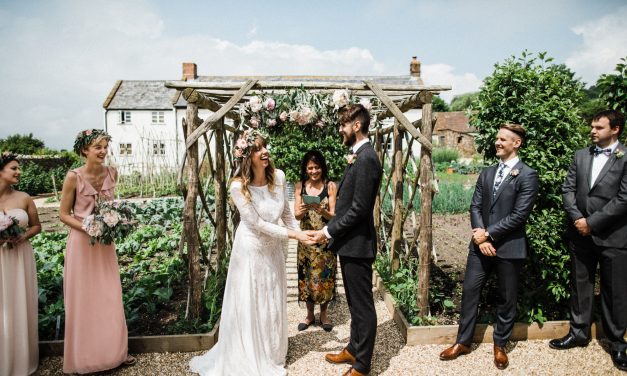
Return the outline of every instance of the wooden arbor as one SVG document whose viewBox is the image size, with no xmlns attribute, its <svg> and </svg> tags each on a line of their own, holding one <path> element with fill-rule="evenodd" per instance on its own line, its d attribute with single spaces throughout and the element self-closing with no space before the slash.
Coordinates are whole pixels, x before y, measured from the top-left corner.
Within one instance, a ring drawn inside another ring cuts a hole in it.
<svg viewBox="0 0 627 376">
<path fill-rule="evenodd" d="M 391 166 L 384 177 L 375 208 L 375 219 L 380 238 L 379 247 L 390 253 L 393 269 L 398 268 L 401 255 L 409 256 L 414 253 L 417 245 L 420 269 L 416 297 L 421 314 L 428 315 L 429 268 L 431 261 L 432 237 L 432 198 L 437 188 L 434 178 L 431 155 L 432 145 L 430 141 L 435 121 L 432 110 L 432 96 L 442 91 L 450 90 L 450 86 L 428 86 L 413 84 L 392 84 L 384 77 L 243 77 L 219 78 L 209 81 L 166 81 L 166 87 L 180 90 L 187 103 L 187 112 L 183 122 L 186 149 L 178 179 L 180 188 L 185 192 L 184 227 L 181 246 L 186 246 L 190 277 L 189 310 L 190 318 L 199 318 L 201 310 L 202 277 L 200 267 L 201 249 L 199 230 L 198 197 L 202 203 L 201 207 L 215 228 L 215 244 L 209 245 L 209 258 L 214 247 L 216 260 L 220 260 L 232 243 L 234 224 L 233 210 L 227 204 L 227 180 L 235 171 L 230 152 L 237 138 L 243 120 L 240 116 L 239 106 L 246 102 L 249 91 L 270 91 L 274 93 L 282 93 L 289 89 L 300 88 L 319 93 L 331 93 L 335 90 L 345 89 L 360 97 L 377 97 L 382 104 L 381 108 L 374 108 L 371 112 L 378 125 L 385 119 L 394 118 L 393 126 L 377 125 L 371 132 L 382 166 Z M 411 123 L 404 113 L 412 109 L 422 109 L 422 119 Z M 419 186 L 421 205 L 419 223 L 412 205 Z M 416 141 L 421 144 L 420 166 L 419 170 L 411 146 Z M 208 178 L 203 188 L 200 176 L 200 165 L 207 166 Z M 199 108 L 210 109 L 214 113 L 204 120 L 198 117 Z M 198 142 L 202 139 L 207 147 L 200 162 Z M 412 232 L 406 238 L 404 228 L 407 219 L 412 221 Z M 214 208 L 208 205 L 207 192 L 214 191 Z M 386 162 L 388 144 L 394 145 L 391 160 Z M 408 205 L 403 203 L 404 193 L 409 195 Z M 232 120 L 233 125 L 226 125 L 225 118 Z M 406 182 L 406 173 L 413 178 Z M 392 210 L 385 209 L 390 201 Z"/>
</svg>

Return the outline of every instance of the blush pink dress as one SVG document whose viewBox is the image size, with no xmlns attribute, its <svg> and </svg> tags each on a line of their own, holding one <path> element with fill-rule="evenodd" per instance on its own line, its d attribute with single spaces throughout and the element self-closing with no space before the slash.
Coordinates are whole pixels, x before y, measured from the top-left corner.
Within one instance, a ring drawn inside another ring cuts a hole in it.
<svg viewBox="0 0 627 376">
<path fill-rule="evenodd" d="M 63 373 L 89 373 L 111 369 L 119 366 L 126 360 L 128 351 L 128 335 L 123 306 L 121 282 L 115 246 L 97 243 L 92 246 L 89 242 L 89 236 L 84 232 L 71 229 L 68 238 L 65 258 L 64 273 L 65 331 Z M 78 169 L 72 170 L 77 176 L 77 185 L 73 211 L 74 217 L 80 220 L 92 213 L 97 197 L 113 199 L 115 183 L 112 173 L 112 168 L 108 168 L 108 172 L 99 193 L 81 175 Z"/>
<path fill-rule="evenodd" d="M 32 246 L 29 241 L 24 241 L 10 248 L 5 245 L 0 246 L 0 376 L 20 376 L 29 375 L 37 371 L 38 361 L 38 293 L 36 267 Z M 7 210 L 7 214 L 19 220 L 19 226 L 25 229 L 29 226 L 27 212 L 20 208 Z"/>
</svg>

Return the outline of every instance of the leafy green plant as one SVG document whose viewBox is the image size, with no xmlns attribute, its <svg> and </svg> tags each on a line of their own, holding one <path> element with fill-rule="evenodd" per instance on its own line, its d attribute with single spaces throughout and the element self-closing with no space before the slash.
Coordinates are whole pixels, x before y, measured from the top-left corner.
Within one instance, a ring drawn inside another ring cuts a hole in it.
<svg viewBox="0 0 627 376">
<path fill-rule="evenodd" d="M 432 155 L 433 163 L 449 163 L 455 161 L 459 158 L 459 154 L 458 150 L 454 149 L 446 148 L 435 148 Z"/>
<path fill-rule="evenodd" d="M 627 56 L 620 59 L 620 62 L 616 65 L 614 74 L 607 74 L 601 75 L 596 84 L 596 85 L 601 97 L 609 108 L 618 110 L 627 115 Z"/>
</svg>

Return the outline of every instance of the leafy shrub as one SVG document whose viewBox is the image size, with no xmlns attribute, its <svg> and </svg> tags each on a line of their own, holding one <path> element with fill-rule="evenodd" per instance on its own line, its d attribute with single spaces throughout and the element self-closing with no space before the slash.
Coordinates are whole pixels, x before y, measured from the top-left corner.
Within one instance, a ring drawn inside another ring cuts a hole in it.
<svg viewBox="0 0 627 376">
<path fill-rule="evenodd" d="M 433 152 L 432 157 L 433 163 L 437 164 L 440 163 L 449 163 L 455 161 L 459 158 L 459 153 L 456 149 L 444 148 L 436 148 Z"/>
<path fill-rule="evenodd" d="M 623 57 L 616 66 L 615 70 L 616 74 L 603 74 L 598 80 L 596 86 L 605 103 L 609 108 L 621 111 L 623 114 L 627 115 L 627 57 Z"/>
<path fill-rule="evenodd" d="M 528 238 L 532 248 L 532 254 L 522 273 L 521 293 L 519 318 L 528 321 L 542 321 L 548 318 L 565 318 L 570 287 L 568 281 L 569 270 L 568 263 L 569 255 L 562 237 L 565 230 L 564 214 L 562 208 L 561 187 L 576 150 L 584 145 L 585 141 L 578 129 L 581 124 L 580 108 L 576 105 L 582 102 L 583 94 L 583 84 L 574 78 L 574 73 L 563 65 L 549 64 L 553 60 L 542 53 L 536 55 L 525 51 L 520 58 L 513 57 L 495 65 L 494 73 L 485 79 L 470 123 L 479 133 L 476 139 L 478 149 L 490 160 L 495 161 L 493 142 L 501 124 L 509 122 L 521 123 L 527 129 L 527 139 L 519 154 L 522 160 L 539 173 L 540 190 L 534 211 L 527 225 Z"/>
</svg>

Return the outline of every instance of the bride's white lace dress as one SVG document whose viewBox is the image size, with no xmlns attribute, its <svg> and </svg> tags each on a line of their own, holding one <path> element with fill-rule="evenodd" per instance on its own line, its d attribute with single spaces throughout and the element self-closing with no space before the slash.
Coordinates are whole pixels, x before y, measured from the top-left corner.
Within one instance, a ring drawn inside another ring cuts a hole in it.
<svg viewBox="0 0 627 376">
<path fill-rule="evenodd" d="M 278 224 L 280 218 L 291 229 L 298 230 L 299 226 L 291 212 L 288 200 L 284 172 L 275 169 L 275 183 L 274 192 L 270 192 L 267 186 L 257 187 L 249 186 L 252 201 L 247 201 L 242 194 L 240 181 L 231 183 L 230 194 L 240 213 L 241 220 L 236 232 L 232 249 L 221 314 L 218 342 L 213 348 L 202 356 L 194 357 L 190 362 L 191 370 L 202 375 L 257 375 L 270 376 L 287 374 L 284 367 L 288 342 L 285 261 L 282 246 L 282 240 L 287 239 L 287 228 Z"/>
</svg>

